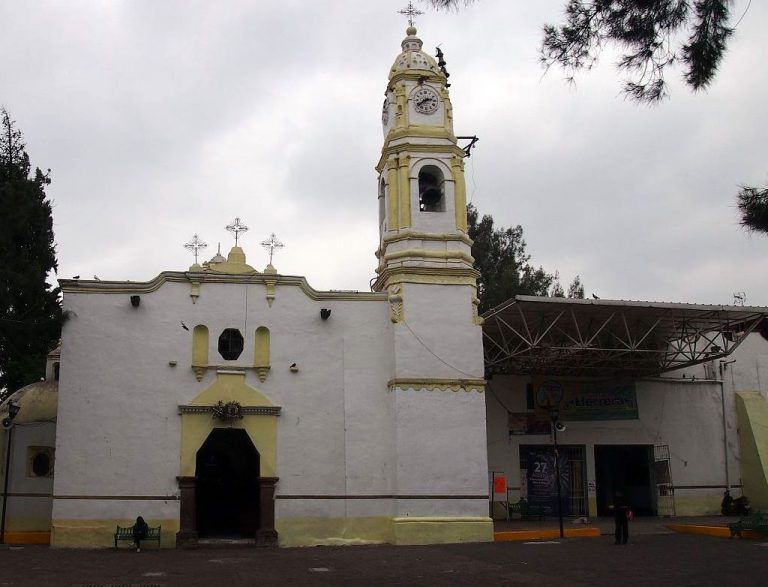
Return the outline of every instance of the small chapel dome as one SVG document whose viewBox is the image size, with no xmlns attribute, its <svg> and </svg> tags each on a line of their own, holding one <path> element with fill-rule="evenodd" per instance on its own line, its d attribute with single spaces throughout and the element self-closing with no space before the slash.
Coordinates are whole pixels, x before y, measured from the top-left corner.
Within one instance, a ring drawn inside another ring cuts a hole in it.
<svg viewBox="0 0 768 587">
<path fill-rule="evenodd" d="M 220 251 L 219 251 L 210 259 L 209 264 L 222 263 L 226 262 L 226 258 L 222 255 Z"/>
<path fill-rule="evenodd" d="M 27 423 L 55 421 L 57 416 L 58 402 L 58 381 L 47 380 L 30 384 L 18 390 L 8 397 L 0 406 L 0 413 L 7 414 L 7 404 L 11 401 L 21 409 L 14 421 L 16 424 Z"/>
<path fill-rule="evenodd" d="M 396 59 L 391 69 L 389 78 L 400 72 L 416 70 L 442 76 L 444 75 L 440 69 L 435 58 L 422 51 L 423 41 L 416 36 L 417 30 L 415 27 L 411 26 L 406 29 L 407 37 L 401 42 L 402 52 Z"/>
</svg>

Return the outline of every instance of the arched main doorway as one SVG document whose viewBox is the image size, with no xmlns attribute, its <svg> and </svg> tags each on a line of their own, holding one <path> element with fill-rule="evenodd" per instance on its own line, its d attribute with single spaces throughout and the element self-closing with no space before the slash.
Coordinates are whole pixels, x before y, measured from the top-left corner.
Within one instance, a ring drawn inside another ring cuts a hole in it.
<svg viewBox="0 0 768 587">
<path fill-rule="evenodd" d="M 196 513 L 198 534 L 202 537 L 253 537 L 259 527 L 260 499 L 259 477 L 260 473 L 260 455 L 245 430 L 232 428 L 216 428 L 208 436 L 196 455 Z"/>
</svg>

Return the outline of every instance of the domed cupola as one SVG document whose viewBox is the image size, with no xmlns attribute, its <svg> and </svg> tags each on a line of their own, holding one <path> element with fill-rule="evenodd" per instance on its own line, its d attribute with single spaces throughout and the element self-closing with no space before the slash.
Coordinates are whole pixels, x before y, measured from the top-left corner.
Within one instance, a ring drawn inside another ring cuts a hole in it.
<svg viewBox="0 0 768 587">
<path fill-rule="evenodd" d="M 414 26 L 409 26 L 406 31 L 407 37 L 401 42 L 402 52 L 396 59 L 391 69 L 389 77 L 390 81 L 398 72 L 410 72 L 417 71 L 422 72 L 427 75 L 435 75 L 445 77 L 437 62 L 433 57 L 422 51 L 423 41 L 416 36 L 417 30 Z"/>
</svg>

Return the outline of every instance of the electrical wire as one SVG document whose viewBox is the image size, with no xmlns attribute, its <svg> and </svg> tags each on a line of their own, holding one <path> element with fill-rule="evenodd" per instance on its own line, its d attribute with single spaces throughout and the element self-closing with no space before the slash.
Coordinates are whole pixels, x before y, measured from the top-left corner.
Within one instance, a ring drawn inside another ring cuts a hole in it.
<svg viewBox="0 0 768 587">
<path fill-rule="evenodd" d="M 752 0 L 749 0 L 747 5 L 742 15 L 739 19 L 735 24 L 733 28 L 737 28 L 742 21 L 744 17 L 745 17 L 751 6 Z"/>
<path fill-rule="evenodd" d="M 430 349 L 428 345 L 422 341 L 420 337 L 416 334 L 407 322 L 404 320 L 401 322 L 404 324 L 414 337 L 427 351 L 441 362 L 447 366 L 462 374 L 472 378 L 483 378 L 483 376 L 466 372 L 445 360 Z"/>
</svg>

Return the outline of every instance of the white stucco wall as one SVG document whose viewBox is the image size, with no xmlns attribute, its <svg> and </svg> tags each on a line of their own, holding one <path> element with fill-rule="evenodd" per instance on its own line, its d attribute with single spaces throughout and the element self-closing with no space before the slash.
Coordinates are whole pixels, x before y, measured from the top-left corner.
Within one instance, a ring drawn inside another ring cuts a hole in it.
<svg viewBox="0 0 768 587">
<path fill-rule="evenodd" d="M 727 387 L 736 391 L 759 391 L 764 397 L 768 398 L 768 340 L 758 332 L 752 332 L 742 341 L 731 354 L 725 358 L 708 363 L 706 367 L 702 364 L 670 373 L 669 377 L 678 378 L 683 376 L 701 378 L 713 377 L 724 382 Z"/>
<path fill-rule="evenodd" d="M 55 422 L 33 422 L 31 423 L 14 424 L 13 430 L 9 480 L 6 517 L 6 526 L 9 531 L 47 531 L 50 526 L 52 502 L 53 476 L 38 477 L 28 473 L 29 447 L 55 447 Z M 0 442 L 0 454 L 2 458 L 0 465 L 0 483 L 5 483 L 5 460 L 8 435 L 8 430 L 2 430 Z"/>
<path fill-rule="evenodd" d="M 716 505 L 726 483 L 726 452 L 729 465 L 729 484 L 738 484 L 738 446 L 734 411 L 728 407 L 733 401 L 719 381 L 680 379 L 667 381 L 658 379 L 636 382 L 639 419 L 633 420 L 566 422 L 567 430 L 557 436 L 562 445 L 584 445 L 587 453 L 587 482 L 595 483 L 594 445 L 669 445 L 672 479 L 676 488 L 676 498 L 683 506 L 687 500 L 701 500 L 701 508 L 711 508 L 712 512 L 700 511 L 696 513 L 716 513 Z M 489 470 L 508 475 L 511 499 L 519 497 L 520 476 L 519 445 L 551 444 L 550 435 L 508 435 L 507 411 L 526 412 L 526 384 L 530 380 L 524 377 L 496 376 L 489 381 L 488 406 L 488 442 Z M 723 426 L 722 392 L 726 400 L 726 432 Z M 724 433 L 729 441 L 725 450 Z"/>
<path fill-rule="evenodd" d="M 279 286 L 271 309 L 267 304 L 263 284 L 204 284 L 196 304 L 191 303 L 189 283 L 166 283 L 155 292 L 142 294 L 139 308 L 131 307 L 128 294 L 66 294 L 65 309 L 73 313 L 64 328 L 60 392 L 56 496 L 177 496 L 181 432 L 177 406 L 187 404 L 214 381 L 215 372 L 210 369 L 199 383 L 191 369 L 192 328 L 201 323 L 210 329 L 209 363 L 231 366 L 252 366 L 255 328 L 265 326 L 271 330 L 271 370 L 263 384 L 251 370 L 245 379 L 283 409 L 278 421 L 277 493 L 334 494 L 362 491 L 391 493 L 394 445 L 386 442 L 392 426 L 386 386 L 394 367 L 391 358 L 392 339 L 388 305 L 383 301 L 312 300 L 297 286 Z M 57 499 L 55 516 L 69 518 L 124 513 L 126 504 Z M 237 361 L 225 361 L 217 353 L 217 338 L 225 328 L 238 328 L 245 337 L 245 349 Z M 165 514 L 169 506 L 161 500 L 140 505 Z M 319 314 L 321 307 L 333 310 L 330 320 L 322 321 Z M 300 368 L 296 374 L 288 369 L 293 362 Z"/>
</svg>

